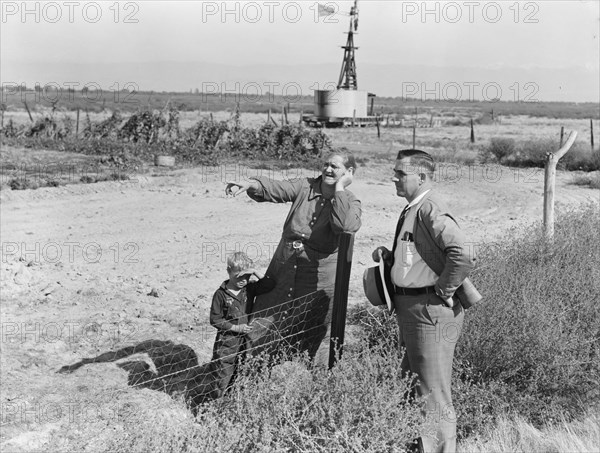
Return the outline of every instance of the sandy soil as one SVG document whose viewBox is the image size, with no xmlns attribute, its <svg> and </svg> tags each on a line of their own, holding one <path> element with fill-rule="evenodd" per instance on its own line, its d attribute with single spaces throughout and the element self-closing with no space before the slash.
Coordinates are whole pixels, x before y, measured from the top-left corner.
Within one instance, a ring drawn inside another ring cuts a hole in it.
<svg viewBox="0 0 600 453">
<path fill-rule="evenodd" d="M 54 372 L 63 365 L 116 348 L 152 338 L 187 344 L 197 352 L 200 361 L 209 360 L 215 332 L 208 324 L 208 309 L 212 294 L 226 276 L 225 256 L 235 250 L 246 251 L 264 270 L 277 243 L 289 206 L 254 202 L 247 197 L 227 198 L 223 195 L 226 180 L 261 174 L 277 178 L 315 175 L 310 170 L 253 170 L 234 164 L 221 167 L 209 167 L 139 175 L 136 180 L 21 191 L 1 190 L 0 197 L 2 244 L 2 344 L 1 364 L 3 417 L 1 444 L 5 451 L 23 451 L 41 446 L 58 421 L 35 415 L 35 405 L 50 399 L 66 402 L 72 389 L 84 394 L 100 389 L 126 387 L 125 372 L 111 364 L 93 366 L 67 377 Z M 543 171 L 490 166 L 442 166 L 437 187 L 474 244 L 497 241 L 512 226 L 542 221 Z M 363 201 L 363 227 L 356 236 L 350 290 L 350 304 L 366 304 L 362 292 L 361 272 L 371 264 L 370 253 L 378 244 L 388 245 L 404 200 L 397 197 L 390 179 L 392 162 L 371 162 L 361 169 L 350 189 Z M 588 202 L 600 203 L 598 191 L 568 184 L 575 175 L 559 172 L 557 179 L 557 211 Z"/>
</svg>

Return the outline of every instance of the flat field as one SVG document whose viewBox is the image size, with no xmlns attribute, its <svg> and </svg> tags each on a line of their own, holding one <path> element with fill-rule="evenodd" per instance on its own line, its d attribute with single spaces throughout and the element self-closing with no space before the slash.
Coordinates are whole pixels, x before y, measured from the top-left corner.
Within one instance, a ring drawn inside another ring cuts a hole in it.
<svg viewBox="0 0 600 453">
<path fill-rule="evenodd" d="M 254 169 L 242 162 L 208 167 L 164 169 L 146 166 L 128 180 L 47 187 L 36 190 L 11 191 L 4 184 L 0 194 L 2 243 L 1 310 L 2 450 L 7 451 L 43 450 L 46 442 L 72 433 L 75 413 L 106 424 L 107 434 L 119 428 L 119 411 L 128 403 L 142 405 L 167 404 L 169 397 L 159 392 L 127 388 L 126 372 L 112 364 L 89 365 L 70 375 L 55 374 L 61 366 L 148 339 L 170 340 L 193 347 L 201 363 L 210 359 L 215 332 L 208 324 L 208 310 L 213 292 L 226 277 L 226 254 L 239 250 L 247 252 L 264 270 L 278 241 L 289 206 L 254 202 L 247 197 L 225 198 L 225 181 L 264 175 L 278 179 L 318 175 L 314 168 Z M 493 124 L 476 126 L 477 146 L 469 145 L 469 128 L 460 126 L 417 129 L 417 145 L 448 157 L 457 152 L 474 159 L 469 163 L 441 163 L 436 176 L 437 188 L 476 248 L 495 242 L 512 227 L 542 221 L 543 169 L 518 169 L 477 163 L 478 144 L 500 135 L 517 139 L 552 138 L 558 145 L 560 126 L 579 131 L 581 142 L 589 144 L 589 120 L 506 117 Z M 397 218 L 405 202 L 396 196 L 390 177 L 396 150 L 411 146 L 412 130 L 404 128 L 382 128 L 382 137 L 378 140 L 375 129 L 349 129 L 327 130 L 335 146 L 345 146 L 354 151 L 362 163 L 350 188 L 363 203 L 363 226 L 355 237 L 349 304 L 366 306 L 361 280 L 364 269 L 372 264 L 370 254 L 377 245 L 390 245 Z M 556 203 L 558 214 L 582 204 L 600 202 L 598 190 L 571 185 L 578 172 L 557 172 Z M 89 156 L 28 149 L 2 149 L 2 163 L 21 164 L 85 161 Z M 267 117 L 263 114 L 242 114 L 244 125 L 260 124 Z M 182 124 L 193 124 L 200 114 L 189 112 L 182 115 Z M 178 406 L 172 417 L 185 417 L 183 406 Z M 23 112 L 7 113 L 4 119 L 22 116 Z M 230 113 L 222 112 L 214 116 L 226 119 Z"/>
</svg>

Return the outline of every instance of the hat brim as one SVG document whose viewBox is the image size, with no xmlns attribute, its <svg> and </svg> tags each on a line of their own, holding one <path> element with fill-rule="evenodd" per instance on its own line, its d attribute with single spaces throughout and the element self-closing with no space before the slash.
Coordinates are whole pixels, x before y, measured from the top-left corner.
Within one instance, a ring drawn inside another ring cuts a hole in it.
<svg viewBox="0 0 600 453">
<path fill-rule="evenodd" d="M 390 267 L 385 264 L 384 260 L 380 260 L 379 265 L 366 269 L 363 275 L 363 286 L 365 295 L 371 304 L 375 306 L 386 306 L 391 313 L 394 309 L 391 293 L 393 292 L 390 273 Z"/>
</svg>

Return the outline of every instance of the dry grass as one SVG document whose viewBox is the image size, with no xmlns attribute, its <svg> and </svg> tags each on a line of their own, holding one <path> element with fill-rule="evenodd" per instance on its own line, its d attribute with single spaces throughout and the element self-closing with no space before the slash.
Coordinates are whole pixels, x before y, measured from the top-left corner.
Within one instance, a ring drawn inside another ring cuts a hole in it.
<svg viewBox="0 0 600 453">
<path fill-rule="evenodd" d="M 569 423 L 563 420 L 555 424 L 538 429 L 520 417 L 507 415 L 501 418 L 496 425 L 486 430 L 481 437 L 468 439 L 460 443 L 459 448 L 462 453 L 504 453 L 508 452 L 515 453 L 594 453 L 600 451 L 600 418 L 597 414 L 590 414 L 582 420 Z"/>
</svg>

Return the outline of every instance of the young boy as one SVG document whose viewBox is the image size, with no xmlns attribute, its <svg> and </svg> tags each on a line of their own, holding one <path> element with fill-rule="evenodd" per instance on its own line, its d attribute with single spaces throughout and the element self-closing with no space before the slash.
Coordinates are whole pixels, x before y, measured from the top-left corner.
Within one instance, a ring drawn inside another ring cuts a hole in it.
<svg viewBox="0 0 600 453">
<path fill-rule="evenodd" d="M 272 290 L 275 285 L 275 281 L 269 277 L 265 277 L 254 269 L 252 260 L 243 252 L 237 252 L 227 258 L 227 271 L 229 275 L 229 279 L 223 282 L 214 294 L 210 314 L 210 324 L 218 330 L 213 350 L 213 371 L 216 382 L 216 396 L 221 396 L 233 383 L 238 361 L 246 346 L 246 340 L 245 335 L 252 331 L 252 326 L 248 324 L 248 314 L 250 313 L 255 296 Z"/>
</svg>

